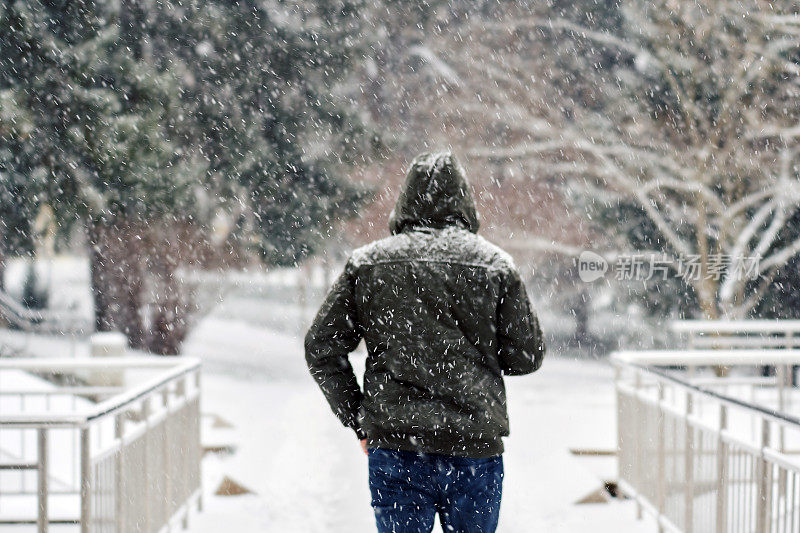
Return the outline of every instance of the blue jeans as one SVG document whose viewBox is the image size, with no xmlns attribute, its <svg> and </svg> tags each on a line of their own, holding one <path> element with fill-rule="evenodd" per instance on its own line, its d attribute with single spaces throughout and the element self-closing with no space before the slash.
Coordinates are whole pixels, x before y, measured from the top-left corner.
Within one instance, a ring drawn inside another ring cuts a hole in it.
<svg viewBox="0 0 800 533">
<path fill-rule="evenodd" d="M 443 530 L 450 533 L 492 533 L 497 529 L 502 491 L 503 467 L 502 456 L 480 459 L 369 448 L 369 482 L 378 533 L 428 533 L 432 531 L 436 513 L 438 513 Z"/>
</svg>

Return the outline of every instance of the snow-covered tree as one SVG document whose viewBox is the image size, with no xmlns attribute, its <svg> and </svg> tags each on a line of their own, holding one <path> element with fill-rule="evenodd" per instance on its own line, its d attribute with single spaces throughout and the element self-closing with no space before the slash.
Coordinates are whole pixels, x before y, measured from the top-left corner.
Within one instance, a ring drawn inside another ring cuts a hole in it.
<svg viewBox="0 0 800 533">
<path fill-rule="evenodd" d="M 537 13 L 498 23 L 496 30 L 538 36 L 556 43 L 552 49 L 562 51 L 549 64 L 550 72 L 531 72 L 518 67 L 519 56 L 498 60 L 487 70 L 486 97 L 516 120 L 515 143 L 475 149 L 474 154 L 496 159 L 521 161 L 540 172 L 566 176 L 572 194 L 588 209 L 607 214 L 599 219 L 602 229 L 615 237 L 619 246 L 630 250 L 636 233 L 650 227 L 638 244 L 649 243 L 649 249 L 667 254 L 675 265 L 688 257 L 698 257 L 700 275 L 686 281 L 704 317 L 746 317 L 769 290 L 780 290 L 772 280 L 800 250 L 800 228 L 796 223 L 800 200 L 798 148 L 800 109 L 800 23 L 795 2 L 764 3 L 703 0 L 696 2 L 669 2 L 661 7 L 639 0 L 622 3 L 619 31 L 611 31 Z M 559 87 L 528 91 L 536 75 L 551 79 L 567 73 L 578 81 L 579 93 Z M 760 257 L 754 282 L 736 268 L 739 257 Z M 721 256 L 732 262 L 719 273 L 716 263 Z M 618 218 L 625 210 L 631 214 L 622 222 Z"/>
</svg>

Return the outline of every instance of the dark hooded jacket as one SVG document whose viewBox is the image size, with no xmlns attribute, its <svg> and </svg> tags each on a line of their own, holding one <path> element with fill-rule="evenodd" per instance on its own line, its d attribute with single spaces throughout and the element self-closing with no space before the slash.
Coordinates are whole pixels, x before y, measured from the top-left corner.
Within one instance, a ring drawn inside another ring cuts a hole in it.
<svg viewBox="0 0 800 533">
<path fill-rule="evenodd" d="M 451 154 L 423 155 L 414 160 L 390 221 L 392 236 L 372 243 L 355 251 L 328 295 L 305 338 L 306 361 L 337 417 L 373 447 L 486 458 L 503 452 L 502 437 L 509 433 L 503 375 L 528 374 L 540 368 L 545 349 L 538 321 L 532 310 L 523 283 L 508 254 L 475 234 L 479 226 L 476 210 L 464 173 Z M 368 353 L 362 393 L 347 356 L 364 339 Z"/>
</svg>

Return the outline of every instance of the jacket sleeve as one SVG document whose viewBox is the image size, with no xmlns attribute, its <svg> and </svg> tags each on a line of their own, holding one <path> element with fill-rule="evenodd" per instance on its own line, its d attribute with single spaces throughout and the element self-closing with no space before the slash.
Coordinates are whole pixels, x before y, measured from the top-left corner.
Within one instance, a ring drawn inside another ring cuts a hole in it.
<svg viewBox="0 0 800 533">
<path fill-rule="evenodd" d="M 504 278 L 497 315 L 497 337 L 499 345 L 498 351 L 501 368 L 506 375 L 522 375 L 531 373 L 539 369 L 542 363 L 545 352 L 545 345 L 538 319 L 531 307 L 524 284 L 516 270 L 512 269 Z"/>
<path fill-rule="evenodd" d="M 354 292 L 355 274 L 353 264 L 349 261 L 345 269 L 328 294 L 305 337 L 305 353 L 306 361 L 312 375 L 324 394 L 333 411 L 344 425 L 354 430 L 359 438 L 366 438 L 358 419 L 363 396 L 348 358 L 348 354 L 358 346 L 363 332 L 357 317 Z"/>
</svg>

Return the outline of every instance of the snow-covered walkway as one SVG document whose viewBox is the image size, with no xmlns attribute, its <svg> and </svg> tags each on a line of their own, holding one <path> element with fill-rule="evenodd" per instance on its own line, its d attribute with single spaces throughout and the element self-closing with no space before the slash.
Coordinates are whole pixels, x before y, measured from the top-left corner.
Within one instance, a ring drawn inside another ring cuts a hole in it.
<svg viewBox="0 0 800 533">
<path fill-rule="evenodd" d="M 305 369 L 301 339 L 217 314 L 204 320 L 185 345 L 185 353 L 201 357 L 204 362 L 203 412 L 207 414 L 205 440 L 235 444 L 234 454 L 209 454 L 204 461 L 205 511 L 192 519 L 191 530 L 196 533 L 241 532 L 355 533 L 375 531 L 367 486 L 367 462 L 351 432 L 341 427 Z M 499 531 L 504 533 L 553 532 L 654 532 L 651 521 L 636 521 L 633 502 L 575 505 L 577 501 L 614 478 L 615 464 L 611 457 L 575 457 L 570 449 L 612 450 L 615 446 L 614 395 L 610 368 L 605 363 L 550 354 L 540 372 L 531 376 L 507 379 L 513 434 L 506 441 L 504 498 Z M 214 493 L 225 476 L 253 492 L 247 495 L 217 497 Z M 357 372 L 363 372 L 363 355 L 353 357 Z"/>
</svg>

